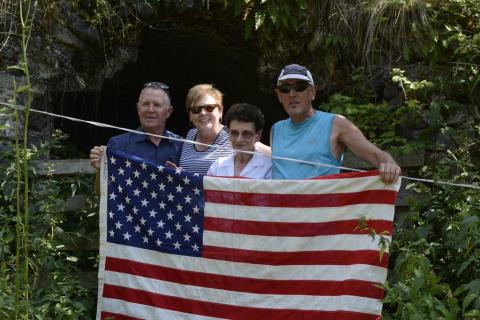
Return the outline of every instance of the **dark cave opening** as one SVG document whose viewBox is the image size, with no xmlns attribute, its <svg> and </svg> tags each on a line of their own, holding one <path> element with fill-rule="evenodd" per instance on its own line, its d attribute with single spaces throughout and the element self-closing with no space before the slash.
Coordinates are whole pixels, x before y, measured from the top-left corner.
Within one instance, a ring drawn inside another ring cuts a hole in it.
<svg viewBox="0 0 480 320">
<path fill-rule="evenodd" d="M 263 93 L 258 90 L 258 56 L 254 44 L 245 40 L 243 30 L 237 26 L 206 25 L 160 28 L 144 32 L 139 40 L 138 55 L 135 63 L 128 64 L 111 79 L 105 80 L 101 92 L 78 92 L 74 93 L 62 92 L 53 93 L 54 112 L 93 121 L 105 123 L 120 127 L 135 129 L 139 125 L 135 105 L 144 82 L 151 81 L 161 81 L 171 86 L 172 104 L 175 108 L 173 113 L 167 122 L 167 129 L 184 136 L 190 127 L 184 105 L 185 97 L 189 88 L 198 83 L 212 83 L 223 92 L 225 111 L 232 104 L 238 102 L 249 102 L 259 107 L 265 115 L 266 123 L 262 141 L 268 144 L 270 127 L 279 117 L 279 113 L 271 109 L 281 108 L 273 93 Z M 55 128 L 59 128 L 70 136 L 70 141 L 86 155 L 92 146 L 106 144 L 108 138 L 122 132 L 116 129 L 100 128 L 87 124 L 55 119 Z"/>
</svg>

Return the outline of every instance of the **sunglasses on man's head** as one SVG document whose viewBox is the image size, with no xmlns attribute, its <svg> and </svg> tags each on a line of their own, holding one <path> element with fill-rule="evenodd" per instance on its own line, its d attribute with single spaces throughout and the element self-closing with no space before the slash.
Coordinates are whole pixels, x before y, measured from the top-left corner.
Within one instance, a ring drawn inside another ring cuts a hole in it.
<svg viewBox="0 0 480 320">
<path fill-rule="evenodd" d="M 153 81 L 155 82 L 148 82 L 144 83 L 143 87 L 146 88 L 162 89 L 163 90 L 167 92 L 169 92 L 170 88 L 169 86 L 161 82 L 157 82 Z"/>
<path fill-rule="evenodd" d="M 305 91 L 309 86 L 309 84 L 308 82 L 300 81 L 301 82 L 296 82 L 292 84 L 289 84 L 285 83 L 278 86 L 277 88 L 280 92 L 285 93 L 289 93 L 292 89 L 296 91 L 297 92 L 301 92 Z"/>
<path fill-rule="evenodd" d="M 198 114 L 201 113 L 202 109 L 204 109 L 208 112 L 210 113 L 214 111 L 215 109 L 216 108 L 220 106 L 216 104 L 206 104 L 208 105 L 204 105 L 194 106 L 190 107 L 189 111 L 194 114 Z"/>
</svg>

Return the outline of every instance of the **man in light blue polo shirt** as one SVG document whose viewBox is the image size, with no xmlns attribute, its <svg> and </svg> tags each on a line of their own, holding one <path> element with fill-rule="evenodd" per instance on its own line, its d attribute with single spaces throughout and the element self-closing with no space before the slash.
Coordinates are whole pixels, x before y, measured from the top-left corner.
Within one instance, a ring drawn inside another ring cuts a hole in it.
<svg viewBox="0 0 480 320">
<path fill-rule="evenodd" d="M 140 127 L 136 130 L 152 134 L 176 138 L 181 138 L 181 137 L 165 129 L 166 120 L 169 118 L 173 110 L 171 103 L 169 92 L 169 88 L 166 84 L 159 82 L 147 82 L 144 86 L 140 94 L 136 107 L 140 123 Z M 182 143 L 168 139 L 130 132 L 109 138 L 107 147 L 125 152 L 143 159 L 158 165 L 165 165 L 167 161 L 178 163 L 179 158 L 182 147 Z M 90 150 L 90 163 L 95 169 L 99 170 L 100 166 L 100 160 L 104 150 L 104 146 L 96 146 Z"/>
<path fill-rule="evenodd" d="M 312 105 L 317 89 L 310 71 L 306 67 L 296 64 L 292 64 L 284 67 L 279 75 L 275 91 L 280 102 L 289 116 L 288 119 L 277 122 L 271 129 L 271 139 L 272 155 L 278 157 L 292 158 L 316 163 L 320 163 L 334 166 L 340 166 L 345 148 L 349 148 L 356 156 L 378 168 L 382 181 L 389 183 L 396 181 L 401 174 L 401 169 L 390 154 L 383 151 L 367 140 L 359 128 L 343 116 L 315 110 Z M 304 179 L 324 175 L 338 173 L 340 169 L 323 166 L 318 166 L 273 158 L 272 179 Z"/>
</svg>

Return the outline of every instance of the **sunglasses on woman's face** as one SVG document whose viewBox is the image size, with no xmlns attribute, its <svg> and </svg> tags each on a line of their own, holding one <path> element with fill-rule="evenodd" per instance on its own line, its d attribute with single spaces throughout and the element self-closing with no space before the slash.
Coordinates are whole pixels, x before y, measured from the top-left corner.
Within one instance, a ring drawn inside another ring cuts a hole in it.
<svg viewBox="0 0 480 320">
<path fill-rule="evenodd" d="M 193 114 L 199 114 L 204 109 L 209 113 L 213 112 L 215 109 L 216 108 L 220 106 L 216 104 L 206 104 L 208 105 L 204 105 L 194 106 L 190 107 L 189 111 Z"/>
<path fill-rule="evenodd" d="M 282 93 L 289 93 L 292 89 L 296 91 L 297 92 L 302 92 L 306 90 L 309 86 L 308 82 L 300 81 L 301 82 L 296 82 L 292 84 L 289 84 L 285 83 L 278 86 L 277 89 Z"/>
</svg>

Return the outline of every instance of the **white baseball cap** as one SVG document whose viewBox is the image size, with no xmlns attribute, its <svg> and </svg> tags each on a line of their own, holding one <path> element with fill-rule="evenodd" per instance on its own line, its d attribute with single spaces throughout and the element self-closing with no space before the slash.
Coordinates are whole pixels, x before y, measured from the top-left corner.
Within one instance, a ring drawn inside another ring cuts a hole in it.
<svg viewBox="0 0 480 320">
<path fill-rule="evenodd" d="M 279 85 L 281 80 L 293 79 L 297 79 L 307 81 L 310 85 L 314 86 L 314 82 L 312 76 L 310 72 L 306 67 L 296 64 L 291 64 L 286 66 L 285 66 L 282 70 L 277 80 L 277 85 Z"/>
</svg>

